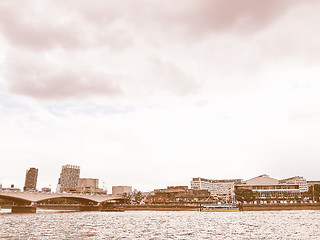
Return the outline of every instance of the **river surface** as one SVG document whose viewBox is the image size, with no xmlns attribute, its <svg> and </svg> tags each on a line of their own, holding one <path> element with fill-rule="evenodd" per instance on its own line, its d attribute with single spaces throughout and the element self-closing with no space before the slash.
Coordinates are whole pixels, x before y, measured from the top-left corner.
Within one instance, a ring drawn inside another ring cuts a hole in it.
<svg viewBox="0 0 320 240">
<path fill-rule="evenodd" d="M 40 211 L 35 214 L 17 214 L 5 213 L 3 209 L 0 214 L 0 239 L 93 239 L 238 239 L 320 239 L 320 211 L 313 211 L 309 210 L 301 211 L 277 211 L 255 212 L 198 212 L 186 211 L 182 212 L 166 211 L 138 211 L 116 212 L 68 212 Z"/>
</svg>

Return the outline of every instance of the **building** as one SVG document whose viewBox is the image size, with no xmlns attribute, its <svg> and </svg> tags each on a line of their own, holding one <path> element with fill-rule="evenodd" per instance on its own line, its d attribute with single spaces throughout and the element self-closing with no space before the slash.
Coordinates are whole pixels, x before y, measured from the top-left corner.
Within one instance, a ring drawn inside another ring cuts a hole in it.
<svg viewBox="0 0 320 240">
<path fill-rule="evenodd" d="M 213 187 L 213 191 L 212 191 L 214 195 L 217 195 L 217 197 L 225 201 L 226 202 L 232 202 L 234 201 L 235 193 L 235 184 L 240 184 L 242 183 L 242 179 L 224 179 L 222 180 L 214 180 Z"/>
<path fill-rule="evenodd" d="M 271 202 L 269 201 L 292 200 L 301 200 L 301 192 L 298 184 L 282 183 L 276 179 L 272 178 L 265 174 L 264 174 L 248 180 L 240 184 L 235 184 L 235 189 L 236 195 L 240 195 L 241 191 L 246 190 L 250 190 L 252 194 L 252 200 L 259 201 L 264 201 Z"/>
<path fill-rule="evenodd" d="M 307 181 L 308 188 L 313 187 L 316 185 L 320 185 L 320 181 Z"/>
<path fill-rule="evenodd" d="M 106 194 L 107 192 L 100 188 L 99 187 L 99 179 L 89 178 L 79 178 L 78 183 L 78 188 L 77 192 L 81 193 L 98 194 Z"/>
<path fill-rule="evenodd" d="M 123 195 L 124 193 L 131 194 L 132 192 L 132 186 L 112 186 L 112 195 Z"/>
<path fill-rule="evenodd" d="M 212 195 L 216 195 L 219 198 L 227 202 L 232 201 L 233 198 L 234 200 L 234 196 L 235 184 L 240 184 L 244 180 L 240 179 L 226 179 L 218 180 L 201 178 L 197 177 L 199 178 L 193 178 L 191 182 L 191 189 L 200 190 L 208 190 Z"/>
<path fill-rule="evenodd" d="M 308 190 L 308 185 L 306 179 L 300 176 L 294 176 L 296 177 L 286 178 L 288 179 L 279 180 L 279 183 L 286 184 L 298 184 L 299 186 L 300 192 L 307 192 Z"/>
<path fill-rule="evenodd" d="M 47 187 L 43 187 L 42 189 L 41 187 L 41 192 L 46 193 L 51 193 L 51 188 Z"/>
<path fill-rule="evenodd" d="M 191 185 L 191 189 L 200 190 L 207 190 L 211 193 L 213 194 L 213 186 L 214 180 L 202 178 L 198 177 L 199 178 L 193 178 L 190 184 Z"/>
<path fill-rule="evenodd" d="M 19 192 L 22 190 L 20 189 L 15 187 L 13 183 L 12 185 L 11 183 L 10 188 L 3 188 L 1 185 L 1 191 L 8 191 Z"/>
<path fill-rule="evenodd" d="M 184 204 L 189 203 L 187 204 L 209 203 L 213 203 L 215 200 L 211 195 L 209 191 L 208 190 L 204 190 L 188 189 L 188 186 L 169 186 L 165 189 L 155 189 L 153 193 L 154 194 L 149 194 L 146 198 L 146 203 L 150 203 L 157 204 L 161 203 L 164 204 L 174 204 L 178 203 L 180 204 Z"/>
<path fill-rule="evenodd" d="M 57 191 L 62 192 L 76 192 L 78 187 L 78 183 L 80 174 L 80 168 L 79 166 L 69 165 L 64 165 L 66 166 L 62 166 L 62 168 L 58 185 L 57 190 Z"/>
<path fill-rule="evenodd" d="M 24 191 L 36 191 L 37 180 L 38 176 L 38 169 L 36 168 L 30 168 L 30 169 L 26 171 L 25 183 L 24 187 Z"/>
</svg>

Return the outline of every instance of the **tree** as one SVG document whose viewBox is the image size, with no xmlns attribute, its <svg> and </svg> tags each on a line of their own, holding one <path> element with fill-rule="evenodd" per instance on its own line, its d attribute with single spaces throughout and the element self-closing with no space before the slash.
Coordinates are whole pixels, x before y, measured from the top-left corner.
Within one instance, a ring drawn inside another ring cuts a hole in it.
<svg viewBox="0 0 320 240">
<path fill-rule="evenodd" d="M 122 195 L 124 199 L 124 203 L 127 204 L 131 203 L 132 198 L 132 194 L 130 193 L 123 193 L 123 195 Z"/>
<path fill-rule="evenodd" d="M 237 189 L 235 192 L 235 197 L 237 201 L 242 202 L 250 202 L 255 200 L 255 197 L 252 191 L 253 190 L 247 189 Z"/>
<path fill-rule="evenodd" d="M 144 197 L 143 196 L 141 192 L 142 191 L 136 191 L 138 190 L 134 189 L 133 194 L 133 201 L 138 204 L 142 204 L 141 203 Z"/>
</svg>

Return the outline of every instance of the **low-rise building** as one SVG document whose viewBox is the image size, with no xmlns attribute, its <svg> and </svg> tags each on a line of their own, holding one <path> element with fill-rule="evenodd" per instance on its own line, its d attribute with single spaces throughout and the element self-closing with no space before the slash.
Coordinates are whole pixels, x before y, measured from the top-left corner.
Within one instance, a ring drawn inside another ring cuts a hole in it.
<svg viewBox="0 0 320 240">
<path fill-rule="evenodd" d="M 284 184 L 298 184 L 299 186 L 300 193 L 301 192 L 307 192 L 308 190 L 308 185 L 306 179 L 300 176 L 296 176 L 294 177 L 293 177 L 285 179 L 279 180 L 279 183 Z"/>
<path fill-rule="evenodd" d="M 17 188 L 13 185 L 15 184 L 10 184 L 12 185 L 8 188 L 5 188 L 1 187 L 1 190 L 4 191 L 12 191 L 16 192 L 17 191 L 21 191 L 21 189 L 19 188 Z"/>
<path fill-rule="evenodd" d="M 155 189 L 154 192 L 146 197 L 146 203 L 162 203 L 166 204 L 175 203 L 183 204 L 188 203 L 211 203 L 215 201 L 215 199 L 213 198 L 208 190 L 201 190 L 189 189 L 188 186 L 169 186 L 165 189 Z"/>
<path fill-rule="evenodd" d="M 43 187 L 42 189 L 41 187 L 41 192 L 46 193 L 51 193 L 51 188 L 47 187 Z"/>
<path fill-rule="evenodd" d="M 235 184 L 240 184 L 242 181 L 242 179 L 224 179 L 220 180 L 208 179 L 197 177 L 199 178 L 193 178 L 190 184 L 191 185 L 191 189 L 200 190 L 207 190 L 212 194 L 225 201 L 228 202 L 233 201 L 234 197 Z"/>
<path fill-rule="evenodd" d="M 256 177 L 248 180 L 240 184 L 235 184 L 235 190 L 236 194 L 243 190 L 251 190 L 253 199 L 257 201 L 270 201 L 275 200 L 273 201 L 282 200 L 297 200 L 301 199 L 301 192 L 299 186 L 299 184 L 281 183 L 276 179 L 272 178 L 265 174 Z"/>
<path fill-rule="evenodd" d="M 89 178 L 79 178 L 78 181 L 78 185 L 77 192 L 80 193 L 98 194 L 106 194 L 107 192 L 99 187 L 99 179 Z"/>
<path fill-rule="evenodd" d="M 132 192 L 132 186 L 112 186 L 112 195 L 123 195 L 124 193 L 129 194 L 133 193 Z"/>
</svg>

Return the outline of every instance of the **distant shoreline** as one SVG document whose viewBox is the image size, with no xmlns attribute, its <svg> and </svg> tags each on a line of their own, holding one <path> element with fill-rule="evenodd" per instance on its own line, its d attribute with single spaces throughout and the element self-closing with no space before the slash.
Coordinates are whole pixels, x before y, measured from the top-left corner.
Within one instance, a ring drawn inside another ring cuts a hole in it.
<svg viewBox="0 0 320 240">
<path fill-rule="evenodd" d="M 299 203 L 295 204 L 246 204 L 238 205 L 240 211 L 270 211 L 293 210 L 320 210 L 320 203 Z M 153 205 L 114 205 L 115 208 L 122 208 L 126 211 L 199 211 L 199 206 L 174 205 L 160 204 L 155 204 Z M 78 211 L 80 206 L 71 205 L 42 205 L 36 207 L 39 209 L 64 210 L 71 210 Z M 2 208 L 5 209 L 11 208 L 11 205 L 3 205 Z"/>
</svg>

